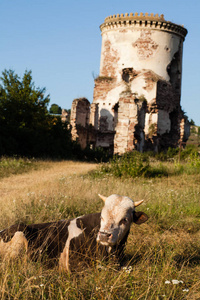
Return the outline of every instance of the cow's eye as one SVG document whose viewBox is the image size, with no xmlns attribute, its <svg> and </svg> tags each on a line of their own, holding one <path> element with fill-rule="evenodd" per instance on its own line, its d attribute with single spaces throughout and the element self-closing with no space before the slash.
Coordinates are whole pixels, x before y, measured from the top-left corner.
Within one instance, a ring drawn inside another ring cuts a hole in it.
<svg viewBox="0 0 200 300">
<path fill-rule="evenodd" d="M 125 224 L 129 221 L 128 220 L 127 218 L 123 218 L 120 222 L 120 226 L 121 224 Z"/>
</svg>

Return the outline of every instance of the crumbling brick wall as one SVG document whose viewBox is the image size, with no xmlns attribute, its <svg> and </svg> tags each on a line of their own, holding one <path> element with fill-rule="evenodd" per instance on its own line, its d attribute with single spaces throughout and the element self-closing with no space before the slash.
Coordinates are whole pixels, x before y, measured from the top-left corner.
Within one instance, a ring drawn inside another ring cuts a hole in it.
<svg viewBox="0 0 200 300">
<path fill-rule="evenodd" d="M 114 139 L 114 152 L 121 154 L 128 151 L 135 149 L 140 151 L 142 149 L 144 141 L 144 130 L 146 105 L 146 101 L 137 99 L 135 94 L 128 92 L 124 92 L 120 94 L 119 102 L 118 115 L 118 121 L 116 127 L 116 133 Z"/>
<path fill-rule="evenodd" d="M 90 109 L 90 105 L 89 101 L 85 98 L 81 98 L 79 99 L 75 99 L 72 104 L 71 113 L 70 124 L 71 122 L 71 128 L 72 140 L 76 141 L 77 140 L 81 147 L 82 149 L 86 148 L 87 144 L 87 131 L 89 123 Z"/>
</svg>

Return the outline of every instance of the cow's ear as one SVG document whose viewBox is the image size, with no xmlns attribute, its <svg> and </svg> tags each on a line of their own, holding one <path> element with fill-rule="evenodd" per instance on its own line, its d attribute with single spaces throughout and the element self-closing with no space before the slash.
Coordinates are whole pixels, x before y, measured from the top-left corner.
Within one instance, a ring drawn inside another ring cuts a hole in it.
<svg viewBox="0 0 200 300">
<path fill-rule="evenodd" d="M 133 222 L 137 224 L 138 225 L 139 225 L 147 221 L 148 220 L 148 216 L 143 212 L 135 212 L 134 210 L 133 215 Z"/>
</svg>

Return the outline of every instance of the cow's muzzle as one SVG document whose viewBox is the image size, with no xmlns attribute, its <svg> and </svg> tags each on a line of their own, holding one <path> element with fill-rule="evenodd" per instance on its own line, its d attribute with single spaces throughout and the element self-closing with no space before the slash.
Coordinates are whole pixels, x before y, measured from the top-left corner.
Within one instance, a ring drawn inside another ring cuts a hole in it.
<svg viewBox="0 0 200 300">
<path fill-rule="evenodd" d="M 107 244 L 112 237 L 112 234 L 107 232 L 101 231 L 99 231 L 98 236 L 98 241 L 102 243 L 106 242 Z"/>
</svg>

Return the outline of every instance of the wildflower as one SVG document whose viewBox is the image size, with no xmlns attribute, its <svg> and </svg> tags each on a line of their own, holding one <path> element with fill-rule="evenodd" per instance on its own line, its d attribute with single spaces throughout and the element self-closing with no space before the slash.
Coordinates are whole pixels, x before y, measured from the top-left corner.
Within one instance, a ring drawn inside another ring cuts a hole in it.
<svg viewBox="0 0 200 300">
<path fill-rule="evenodd" d="M 171 283 L 175 284 L 179 284 L 179 281 L 175 279 L 171 281 L 173 282 Z"/>
<path fill-rule="evenodd" d="M 189 292 L 189 289 L 186 288 L 181 291 L 185 292 Z"/>
<path fill-rule="evenodd" d="M 172 283 L 175 284 L 183 283 L 183 281 L 179 281 L 179 280 L 174 279 L 173 278 Z"/>
<path fill-rule="evenodd" d="M 40 287 L 44 287 L 44 284 L 40 284 Z"/>
<path fill-rule="evenodd" d="M 108 269 L 100 264 L 96 266 L 98 267 L 96 268 L 103 270 L 105 270 Z"/>
<path fill-rule="evenodd" d="M 128 267 L 124 267 L 122 268 L 126 273 L 130 273 L 132 271 L 132 267 L 130 266 Z"/>
<path fill-rule="evenodd" d="M 170 284 L 171 283 L 168 279 L 167 281 L 166 279 L 165 284 Z"/>
</svg>

